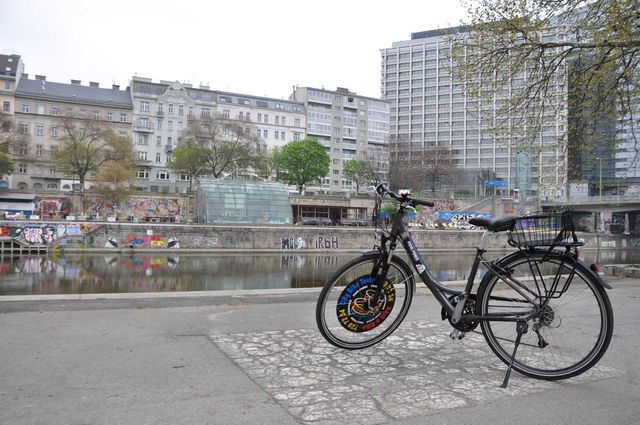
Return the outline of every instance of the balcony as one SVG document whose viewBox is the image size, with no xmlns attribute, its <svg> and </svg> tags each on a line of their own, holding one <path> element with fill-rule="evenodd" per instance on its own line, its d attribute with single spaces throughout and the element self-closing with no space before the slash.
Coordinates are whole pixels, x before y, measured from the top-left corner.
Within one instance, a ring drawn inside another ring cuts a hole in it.
<svg viewBox="0 0 640 425">
<path fill-rule="evenodd" d="M 152 133 L 154 132 L 154 128 L 149 124 L 151 123 L 144 124 L 137 122 L 134 126 L 134 131 L 145 133 Z"/>
<path fill-rule="evenodd" d="M 156 113 L 158 117 L 164 117 L 164 112 L 162 110 L 158 110 Z"/>
<path fill-rule="evenodd" d="M 174 147 L 173 145 L 169 144 L 165 146 L 165 153 L 171 153 L 173 151 Z"/>
</svg>

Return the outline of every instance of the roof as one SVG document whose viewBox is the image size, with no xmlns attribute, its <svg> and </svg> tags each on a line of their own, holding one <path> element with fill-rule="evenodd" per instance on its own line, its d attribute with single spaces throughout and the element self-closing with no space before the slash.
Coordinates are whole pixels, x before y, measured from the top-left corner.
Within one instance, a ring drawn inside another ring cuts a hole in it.
<svg viewBox="0 0 640 425">
<path fill-rule="evenodd" d="M 441 29 L 430 30 L 419 32 L 411 33 L 411 40 L 426 38 L 438 37 L 458 33 L 467 32 L 467 28 L 463 26 L 458 26 L 454 27 L 450 27 Z"/>
<path fill-rule="evenodd" d="M 85 86 L 78 84 L 69 84 L 27 79 L 22 78 L 19 82 L 16 91 L 16 96 L 36 97 L 40 98 L 81 103 L 87 103 L 121 107 L 132 109 L 132 100 L 129 90 L 124 90 L 109 88 L 104 88 Z"/>
<path fill-rule="evenodd" d="M 0 76 L 16 77 L 19 62 L 20 62 L 20 55 L 4 55 L 0 54 Z"/>
</svg>

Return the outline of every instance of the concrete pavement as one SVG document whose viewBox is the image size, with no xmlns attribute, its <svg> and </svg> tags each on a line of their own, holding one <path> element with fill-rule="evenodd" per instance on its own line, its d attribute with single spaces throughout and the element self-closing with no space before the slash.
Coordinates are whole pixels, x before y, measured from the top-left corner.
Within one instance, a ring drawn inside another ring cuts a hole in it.
<svg viewBox="0 0 640 425">
<path fill-rule="evenodd" d="M 608 352 L 595 369 L 580 377 L 560 382 L 537 381 L 514 374 L 507 390 L 498 388 L 506 368 L 490 351 L 480 334 L 471 334 L 461 341 L 448 340 L 449 327 L 438 318 L 440 309 L 434 299 L 421 288 L 406 321 L 391 337 L 376 347 L 355 352 L 338 350 L 326 344 L 315 328 L 315 292 L 229 293 L 193 298 L 21 301 L 0 301 L 0 424 L 293 424 L 297 423 L 508 424 L 638 424 L 640 407 L 637 348 L 640 342 L 637 307 L 640 296 L 640 280 L 621 280 L 609 291 L 616 317 L 614 336 Z"/>
</svg>

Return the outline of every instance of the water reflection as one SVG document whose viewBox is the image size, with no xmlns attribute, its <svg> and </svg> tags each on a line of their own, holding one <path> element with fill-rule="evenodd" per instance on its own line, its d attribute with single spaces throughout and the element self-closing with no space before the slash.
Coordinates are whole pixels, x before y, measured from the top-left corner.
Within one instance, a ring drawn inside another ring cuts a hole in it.
<svg viewBox="0 0 640 425">
<path fill-rule="evenodd" d="M 169 256 L 149 255 L 69 255 L 62 257 L 33 256 L 16 258 L 0 257 L 0 295 L 102 293 L 133 292 L 212 291 L 223 290 L 319 287 L 339 268 L 357 255 L 352 253 L 329 255 L 222 255 L 218 254 Z M 473 259 L 473 252 L 450 253 L 425 254 L 425 259 L 434 275 L 441 281 L 465 280 Z M 637 250 L 615 251 L 601 251 L 601 264 L 640 262 L 640 254 Z M 595 259 L 596 251 L 586 251 L 586 260 L 590 262 Z M 492 256 L 499 257 L 501 253 L 488 253 Z"/>
</svg>

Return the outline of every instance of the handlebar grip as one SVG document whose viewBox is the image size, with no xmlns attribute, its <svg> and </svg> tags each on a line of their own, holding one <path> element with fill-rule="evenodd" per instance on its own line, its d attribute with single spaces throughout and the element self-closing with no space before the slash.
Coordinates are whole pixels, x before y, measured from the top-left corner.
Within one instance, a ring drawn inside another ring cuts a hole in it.
<svg viewBox="0 0 640 425">
<path fill-rule="evenodd" d="M 429 207 L 433 207 L 435 205 L 434 202 L 422 200 L 417 199 L 413 199 L 413 203 L 417 205 L 421 205 Z"/>
</svg>

